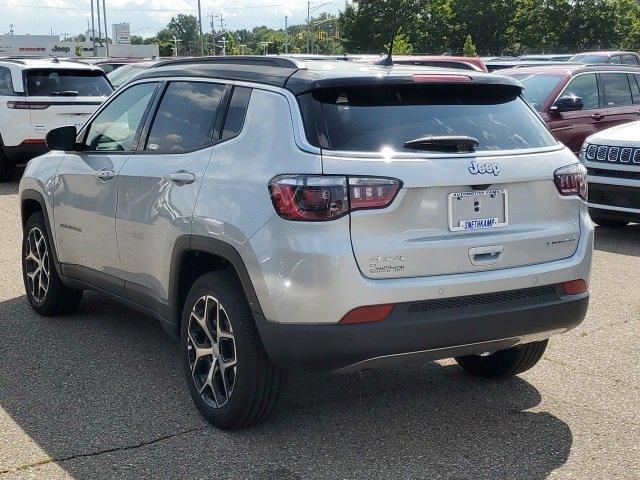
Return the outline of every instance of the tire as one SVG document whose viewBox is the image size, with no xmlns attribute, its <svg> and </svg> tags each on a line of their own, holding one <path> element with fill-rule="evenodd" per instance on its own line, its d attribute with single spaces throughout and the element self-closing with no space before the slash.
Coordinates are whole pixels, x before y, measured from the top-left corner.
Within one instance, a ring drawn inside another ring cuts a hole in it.
<svg viewBox="0 0 640 480">
<path fill-rule="evenodd" d="M 624 220 L 618 220 L 600 217 L 598 216 L 591 216 L 592 221 L 598 225 L 602 227 L 613 228 L 623 228 L 627 226 L 629 222 Z"/>
<path fill-rule="evenodd" d="M 229 271 L 207 273 L 197 279 L 189 290 L 183 311 L 181 327 L 181 357 L 186 381 L 194 403 L 201 414 L 213 425 L 222 429 L 235 429 L 248 427 L 263 421 L 269 416 L 275 406 L 284 384 L 284 372 L 271 364 L 266 355 L 256 329 L 253 316 L 243 291 L 235 274 Z"/>
<path fill-rule="evenodd" d="M 36 212 L 29 217 L 24 228 L 22 248 L 22 266 L 23 278 L 27 298 L 32 308 L 39 314 L 45 316 L 54 316 L 69 313 L 76 309 L 81 300 L 83 291 L 70 288 L 64 285 L 58 275 L 55 267 L 48 233 L 45 220 L 42 212 Z"/>
<path fill-rule="evenodd" d="M 2 146 L 0 143 L 0 183 L 4 183 L 10 181 L 15 177 L 16 167 L 15 163 L 10 161 L 5 155 L 2 151 Z"/>
<path fill-rule="evenodd" d="M 485 378 L 496 378 L 514 376 L 524 372 L 533 367 L 542 357 L 548 343 L 548 340 L 538 342 L 534 342 L 503 350 L 500 350 L 488 356 L 471 355 L 454 358 L 456 361 L 467 373 Z"/>
</svg>

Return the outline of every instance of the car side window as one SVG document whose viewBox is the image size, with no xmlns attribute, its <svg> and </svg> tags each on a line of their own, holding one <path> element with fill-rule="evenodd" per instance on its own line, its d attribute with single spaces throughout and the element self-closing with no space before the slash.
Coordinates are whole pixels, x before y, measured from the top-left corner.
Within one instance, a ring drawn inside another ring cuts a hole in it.
<svg viewBox="0 0 640 480">
<path fill-rule="evenodd" d="M 132 151 L 134 140 L 144 114 L 157 87 L 157 82 L 139 84 L 128 88 L 116 97 L 98 114 L 89 127 L 83 143 L 83 150 L 96 151 Z"/>
<path fill-rule="evenodd" d="M 212 143 L 215 118 L 225 89 L 225 84 L 189 81 L 176 81 L 169 84 L 160 103 L 151 128 L 145 150 L 153 150 L 171 152 L 177 152 L 193 150 Z"/>
<path fill-rule="evenodd" d="M 629 106 L 633 104 L 631 90 L 627 76 L 627 74 L 621 73 L 603 73 L 601 76 L 604 92 L 605 107 Z"/>
<path fill-rule="evenodd" d="M 575 77 L 569 81 L 561 96 L 572 95 L 582 98 L 584 110 L 595 109 L 599 107 L 599 103 L 597 79 L 595 74 L 583 74 Z"/>
<path fill-rule="evenodd" d="M 621 64 L 622 62 L 622 57 L 618 55 L 615 55 L 611 57 L 610 63 L 613 64 Z"/>
<path fill-rule="evenodd" d="M 637 57 L 634 55 L 624 55 L 622 59 L 622 64 L 632 65 L 636 66 L 639 65 Z"/>
<path fill-rule="evenodd" d="M 640 104 L 640 75 L 628 74 L 628 80 L 630 84 L 631 88 L 632 96 L 632 100 L 634 105 Z"/>
<path fill-rule="evenodd" d="M 232 138 L 238 135 L 242 129 L 252 89 L 244 87 L 235 87 L 233 91 L 226 116 L 223 130 L 222 139 L 225 140 Z"/>
<path fill-rule="evenodd" d="M 14 95 L 14 93 L 11 73 L 9 68 L 0 66 L 0 95 Z"/>
</svg>

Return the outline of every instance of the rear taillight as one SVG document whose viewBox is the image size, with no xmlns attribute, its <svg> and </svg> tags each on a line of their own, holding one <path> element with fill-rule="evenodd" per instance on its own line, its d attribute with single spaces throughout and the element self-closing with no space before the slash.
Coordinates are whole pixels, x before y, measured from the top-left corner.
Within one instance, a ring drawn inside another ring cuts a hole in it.
<svg viewBox="0 0 640 480">
<path fill-rule="evenodd" d="M 564 196 L 578 196 L 587 201 L 588 193 L 587 170 L 582 164 L 574 164 L 554 171 L 554 182 L 560 194 Z"/>
<path fill-rule="evenodd" d="M 323 221 L 337 219 L 354 210 L 384 208 L 391 204 L 403 184 L 398 179 L 369 177 L 355 177 L 312 175 L 285 175 L 274 178 L 269 185 L 269 190 L 274 207 L 279 216 L 288 220 L 301 221 Z"/>
<path fill-rule="evenodd" d="M 52 105 L 50 103 L 40 102 L 18 101 L 8 101 L 6 106 L 10 109 L 15 109 L 38 110 L 42 110 L 47 108 Z"/>
</svg>

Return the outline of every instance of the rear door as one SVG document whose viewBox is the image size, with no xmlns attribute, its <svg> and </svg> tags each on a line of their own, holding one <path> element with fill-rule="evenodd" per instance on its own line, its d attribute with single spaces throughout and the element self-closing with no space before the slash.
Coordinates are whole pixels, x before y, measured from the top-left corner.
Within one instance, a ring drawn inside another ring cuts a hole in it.
<svg viewBox="0 0 640 480">
<path fill-rule="evenodd" d="M 549 127 L 557 138 L 574 152 L 579 152 L 586 137 L 601 129 L 607 113 L 606 109 L 601 107 L 597 77 L 595 73 L 586 73 L 577 75 L 570 80 L 557 98 L 567 95 L 573 95 L 582 98 L 584 106 L 582 110 L 558 113 L 549 115 Z"/>
<path fill-rule="evenodd" d="M 606 119 L 599 125 L 602 129 L 637 120 L 639 116 L 640 107 L 636 104 L 634 104 L 631 85 L 630 79 L 628 73 L 601 73 L 600 78 L 602 86 L 604 103 L 607 111 Z"/>
<path fill-rule="evenodd" d="M 219 117 L 220 106 L 227 90 L 226 84 L 203 81 L 172 81 L 165 85 L 154 114 L 148 120 L 140 151 L 130 158 L 118 175 L 118 203 L 116 225 L 119 251 L 128 294 L 131 299 L 152 308 L 153 304 L 148 303 L 150 297 L 166 299 L 171 256 L 177 237 L 191 233 L 191 220 L 202 178 L 211 156 L 217 139 L 216 121 Z"/>
<path fill-rule="evenodd" d="M 552 179 L 555 169 L 574 162 L 553 138 L 541 120 L 519 95 L 516 87 L 477 85 L 432 84 L 428 85 L 365 86 L 324 89 L 313 94 L 322 118 L 316 125 L 327 125 L 320 138 L 326 139 L 323 150 L 323 170 L 325 174 L 348 175 L 352 186 L 356 176 L 397 178 L 404 184 L 390 207 L 351 212 L 351 236 L 354 255 L 363 275 L 370 278 L 394 278 L 466 273 L 548 262 L 571 256 L 575 251 L 579 234 L 579 202 L 560 197 Z M 476 152 L 463 153 L 405 148 L 404 141 L 427 136 L 461 136 L 475 137 L 479 144 Z M 384 193 L 382 188 L 373 187 L 360 192 L 355 185 L 351 191 L 352 198 L 373 198 Z"/>
<path fill-rule="evenodd" d="M 27 100 L 33 104 L 30 110 L 30 124 L 37 138 L 44 138 L 47 132 L 60 126 L 73 125 L 79 130 L 90 116 L 104 101 L 111 94 L 113 90 L 104 73 L 100 70 L 60 68 L 47 68 L 45 69 L 30 69 L 25 71 L 24 76 Z"/>
<path fill-rule="evenodd" d="M 116 243 L 115 220 L 117 200 L 117 185 L 116 176 L 131 155 L 136 146 L 142 124 L 158 85 L 157 81 L 129 87 L 115 98 L 96 116 L 81 135 L 80 145 L 76 152 L 67 152 L 58 170 L 54 201 L 54 215 L 60 261 L 64 263 L 87 268 L 112 276 L 119 276 L 120 263 Z"/>
</svg>

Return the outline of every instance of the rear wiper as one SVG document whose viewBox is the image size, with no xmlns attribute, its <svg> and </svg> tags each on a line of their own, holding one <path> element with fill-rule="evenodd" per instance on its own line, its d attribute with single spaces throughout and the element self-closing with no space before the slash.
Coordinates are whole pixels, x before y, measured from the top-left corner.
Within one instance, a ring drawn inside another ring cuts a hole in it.
<svg viewBox="0 0 640 480">
<path fill-rule="evenodd" d="M 55 91 L 50 93 L 51 96 L 76 96 L 80 93 L 77 91 L 69 90 L 66 90 L 62 91 Z"/>
<path fill-rule="evenodd" d="M 403 147 L 410 149 L 447 152 L 473 152 L 479 146 L 479 142 L 475 137 L 460 135 L 444 135 L 442 136 L 427 136 L 406 141 Z"/>
</svg>

